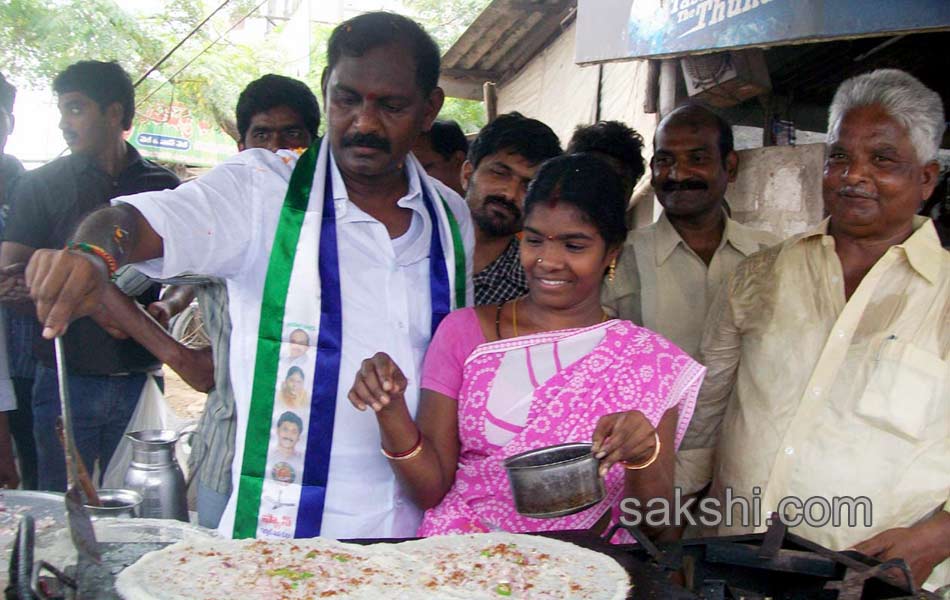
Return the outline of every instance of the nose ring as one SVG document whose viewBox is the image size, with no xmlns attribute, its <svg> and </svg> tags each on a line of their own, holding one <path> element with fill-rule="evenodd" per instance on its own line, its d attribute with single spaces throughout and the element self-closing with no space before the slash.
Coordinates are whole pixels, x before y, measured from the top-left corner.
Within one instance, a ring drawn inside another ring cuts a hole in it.
<svg viewBox="0 0 950 600">
<path fill-rule="evenodd" d="M 540 257 L 536 259 L 536 261 L 539 265 L 542 262 L 543 258 L 541 257 Z"/>
</svg>

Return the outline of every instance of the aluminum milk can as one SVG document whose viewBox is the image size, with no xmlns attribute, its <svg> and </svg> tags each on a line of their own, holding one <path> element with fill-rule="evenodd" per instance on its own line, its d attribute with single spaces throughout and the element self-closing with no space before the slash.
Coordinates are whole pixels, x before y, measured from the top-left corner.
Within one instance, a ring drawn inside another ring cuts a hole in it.
<svg viewBox="0 0 950 600">
<path fill-rule="evenodd" d="M 186 486 L 182 471 L 175 456 L 176 444 L 181 436 L 177 431 L 151 429 L 126 433 L 132 444 L 132 458 L 125 476 L 125 487 L 137 491 L 142 497 L 140 508 L 140 516 L 144 518 L 155 518 L 176 519 L 187 523 L 189 519 L 186 497 Z"/>
</svg>

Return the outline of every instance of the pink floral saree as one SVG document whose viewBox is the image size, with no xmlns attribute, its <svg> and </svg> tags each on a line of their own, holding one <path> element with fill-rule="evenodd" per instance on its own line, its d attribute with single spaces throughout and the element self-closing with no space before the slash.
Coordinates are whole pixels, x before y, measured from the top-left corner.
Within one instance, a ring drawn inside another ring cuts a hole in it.
<svg viewBox="0 0 950 600">
<path fill-rule="evenodd" d="M 624 469 L 617 464 L 605 477 L 606 497 L 601 503 L 577 514 L 551 519 L 524 518 L 516 512 L 503 463 L 505 458 L 528 450 L 566 442 L 590 441 L 597 419 L 606 414 L 637 409 L 656 427 L 666 411 L 675 406 L 679 411 L 675 441 L 678 448 L 691 417 L 705 368 L 662 336 L 624 320 L 613 320 L 591 327 L 542 333 L 478 345 L 465 361 L 458 405 L 460 449 L 459 464 L 454 484 L 441 503 L 425 513 L 419 532 L 420 536 L 500 530 L 526 532 L 591 528 L 609 510 L 612 524 L 618 520 L 623 491 Z"/>
</svg>

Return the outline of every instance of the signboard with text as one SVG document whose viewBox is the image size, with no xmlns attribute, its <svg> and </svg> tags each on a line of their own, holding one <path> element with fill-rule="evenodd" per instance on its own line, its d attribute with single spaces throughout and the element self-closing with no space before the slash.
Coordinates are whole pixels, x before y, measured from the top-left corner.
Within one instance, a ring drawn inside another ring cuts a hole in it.
<svg viewBox="0 0 950 600">
<path fill-rule="evenodd" d="M 578 0 L 576 47 L 576 63 L 586 63 L 628 58 L 665 57 L 753 46 L 769 46 L 808 41 L 822 41 L 861 36 L 884 35 L 894 32 L 950 29 L 950 1 L 944 0 Z"/>
<path fill-rule="evenodd" d="M 128 141 L 146 158 L 168 162 L 203 167 L 213 167 L 237 152 L 236 142 L 215 125 L 194 117 L 186 106 L 175 102 L 172 106 L 146 107 L 137 113 Z"/>
</svg>

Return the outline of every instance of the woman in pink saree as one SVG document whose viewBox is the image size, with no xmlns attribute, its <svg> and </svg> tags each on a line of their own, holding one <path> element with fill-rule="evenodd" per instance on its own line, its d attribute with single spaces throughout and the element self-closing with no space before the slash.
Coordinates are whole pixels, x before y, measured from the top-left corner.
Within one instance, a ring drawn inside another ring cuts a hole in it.
<svg viewBox="0 0 950 600">
<path fill-rule="evenodd" d="M 374 408 L 381 431 L 383 449 L 406 492 L 426 511 L 419 532 L 421 536 L 502 530 L 516 532 L 601 528 L 620 519 L 620 501 L 633 496 L 644 507 L 651 498 L 672 498 L 674 453 L 686 431 L 705 369 L 660 335 L 624 320 L 608 319 L 600 307 L 599 290 L 605 272 L 610 276 L 625 237 L 623 192 L 620 180 L 606 164 L 586 154 L 554 158 L 543 165 L 527 194 L 521 255 L 530 293 L 504 305 L 461 309 L 447 316 L 439 326 L 425 357 L 418 415 L 414 422 L 402 396 L 406 378 L 388 356 L 380 353 L 365 362 L 348 397 L 358 409 Z M 550 519 L 529 518 L 516 513 L 503 462 L 507 457 L 536 448 L 575 441 L 592 441 L 605 479 L 606 497 L 599 504 L 573 515 Z"/>
</svg>

